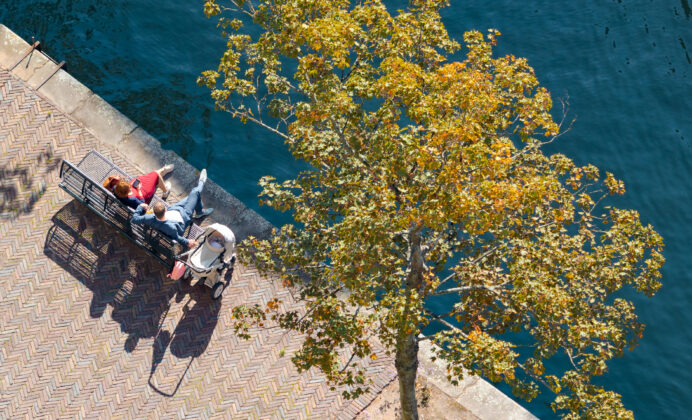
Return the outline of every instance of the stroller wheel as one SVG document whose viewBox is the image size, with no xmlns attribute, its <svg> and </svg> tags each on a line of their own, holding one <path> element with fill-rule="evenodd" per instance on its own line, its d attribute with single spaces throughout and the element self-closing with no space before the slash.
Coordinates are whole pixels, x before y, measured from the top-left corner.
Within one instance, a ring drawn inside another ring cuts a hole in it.
<svg viewBox="0 0 692 420">
<path fill-rule="evenodd" d="M 219 299 L 222 295 L 223 292 L 225 288 L 225 284 L 222 282 L 218 282 L 212 287 L 211 292 L 212 298 L 215 300 Z"/>
</svg>

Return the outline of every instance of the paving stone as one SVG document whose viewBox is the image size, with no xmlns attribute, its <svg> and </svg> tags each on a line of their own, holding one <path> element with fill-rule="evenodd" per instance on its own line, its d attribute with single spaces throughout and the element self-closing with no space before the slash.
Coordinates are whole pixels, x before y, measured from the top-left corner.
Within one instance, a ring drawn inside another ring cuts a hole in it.
<svg viewBox="0 0 692 420">
<path fill-rule="evenodd" d="M 59 165 L 63 158 L 75 162 L 94 147 L 131 174 L 137 169 L 121 152 L 98 141 L 89 131 L 5 70 L 0 71 L 0 289 L 0 419 L 65 418 L 194 418 L 261 419 L 351 418 L 395 377 L 393 363 L 377 348 L 378 361 L 368 360 L 367 371 L 373 374 L 376 386 L 357 401 L 343 400 L 340 389 L 331 392 L 322 374 L 314 370 L 298 374 L 289 357 L 301 344 L 301 336 L 277 328 L 253 329 L 250 341 L 237 338 L 232 329 L 231 308 L 236 305 L 260 303 L 277 296 L 287 308 L 300 310 L 302 306 L 274 277 L 261 276 L 254 267 L 237 265 L 222 299 L 214 302 L 204 286 L 178 285 L 166 277 L 167 269 L 59 188 Z"/>
</svg>

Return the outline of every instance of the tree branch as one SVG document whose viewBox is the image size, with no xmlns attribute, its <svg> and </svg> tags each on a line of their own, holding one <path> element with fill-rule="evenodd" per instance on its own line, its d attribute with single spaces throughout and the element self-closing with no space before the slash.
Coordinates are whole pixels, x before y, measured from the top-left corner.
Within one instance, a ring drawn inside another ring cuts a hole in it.
<svg viewBox="0 0 692 420">
<path fill-rule="evenodd" d="M 473 265 L 478 263 L 481 260 L 489 256 L 496 251 L 505 244 L 501 243 L 487 251 L 477 257 L 472 261 L 464 263 L 465 264 Z M 438 286 L 438 288 L 456 276 L 458 274 L 455 272 L 446 277 L 444 280 L 442 280 Z"/>
<path fill-rule="evenodd" d="M 284 139 L 288 141 L 293 141 L 294 139 L 288 135 L 265 123 L 260 119 L 253 116 L 246 111 L 238 111 L 234 109 L 226 112 L 234 114 L 240 117 L 240 118 L 244 118 L 278 135 Z"/>
<path fill-rule="evenodd" d="M 441 291 L 429 293 L 426 297 L 432 297 L 464 292 L 472 290 L 482 290 L 482 289 L 494 292 L 498 289 L 505 285 L 509 284 L 509 281 L 500 284 L 491 286 L 482 285 L 466 286 L 447 289 Z"/>
</svg>

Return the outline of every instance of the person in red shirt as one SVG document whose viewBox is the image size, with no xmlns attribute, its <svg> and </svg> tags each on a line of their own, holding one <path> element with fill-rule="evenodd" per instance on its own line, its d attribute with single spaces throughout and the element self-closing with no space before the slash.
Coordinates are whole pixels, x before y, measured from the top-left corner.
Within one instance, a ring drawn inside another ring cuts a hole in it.
<svg viewBox="0 0 692 420">
<path fill-rule="evenodd" d="M 104 182 L 103 186 L 112 193 L 122 202 L 135 210 L 138 205 L 144 203 L 149 204 L 157 188 L 162 191 L 162 199 L 166 200 L 170 192 L 171 184 L 163 180 L 163 176 L 175 169 L 173 164 L 169 164 L 160 169 L 134 178 L 129 183 L 118 175 L 110 175 Z"/>
</svg>

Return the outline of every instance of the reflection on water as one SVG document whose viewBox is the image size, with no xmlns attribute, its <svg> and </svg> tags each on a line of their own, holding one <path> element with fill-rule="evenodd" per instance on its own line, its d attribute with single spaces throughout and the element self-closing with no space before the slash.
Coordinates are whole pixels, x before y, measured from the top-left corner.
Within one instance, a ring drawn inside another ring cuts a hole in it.
<svg viewBox="0 0 692 420">
<path fill-rule="evenodd" d="M 685 374 L 692 362 L 688 347 L 692 340 L 692 275 L 686 269 L 692 232 L 692 204 L 688 184 L 692 176 L 691 62 L 689 48 L 692 43 L 692 11 L 688 0 L 615 0 L 596 2 L 561 2 L 501 0 L 493 2 L 471 0 L 455 3 L 443 12 L 446 25 L 457 40 L 466 29 L 498 28 L 502 33 L 498 52 L 527 57 L 542 83 L 557 97 L 569 97 L 571 118 L 577 118 L 572 130 L 550 149 L 572 155 L 578 163 L 591 162 L 625 180 L 629 193 L 616 204 L 639 209 L 645 222 L 653 224 L 667 242 L 663 287 L 655 299 L 634 298 L 640 317 L 648 326 L 639 348 L 614 362 L 602 384 L 623 394 L 624 402 L 641 419 L 686 418 L 692 410 L 692 375 Z M 197 167 L 208 167 L 210 176 L 237 197 L 278 225 L 288 218 L 257 206 L 257 180 L 267 173 L 283 179 L 301 168 L 276 139 L 255 128 L 232 120 L 226 114 L 214 112 L 206 90 L 194 84 L 199 72 L 216 66 L 224 47 L 213 22 L 202 17 L 201 1 L 173 0 L 164 2 L 151 0 L 19 0 L 0 2 L 0 21 L 29 41 L 33 35 L 45 45 L 45 51 L 58 60 L 65 60 L 72 74 Z M 553 417 L 544 400 L 524 405 L 543 418 Z"/>
</svg>

